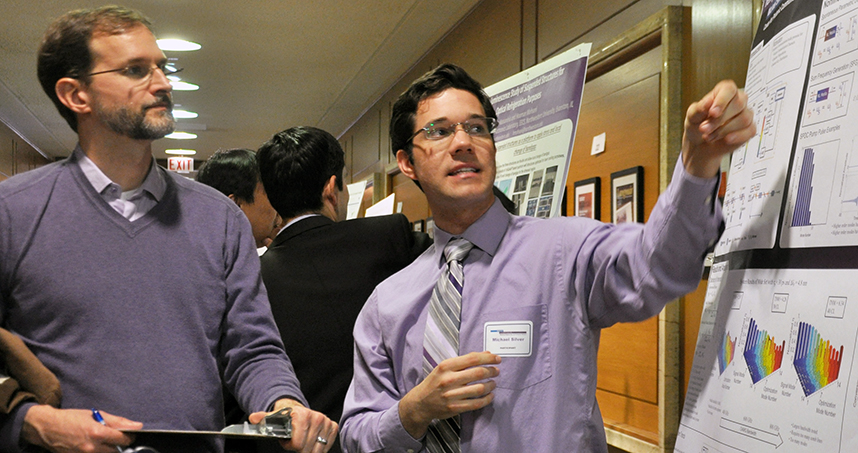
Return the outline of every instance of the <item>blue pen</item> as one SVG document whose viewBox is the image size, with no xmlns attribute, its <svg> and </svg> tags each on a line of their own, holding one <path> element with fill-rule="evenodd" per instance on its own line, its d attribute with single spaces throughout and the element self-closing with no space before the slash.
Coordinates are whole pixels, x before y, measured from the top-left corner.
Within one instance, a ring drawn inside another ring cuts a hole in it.
<svg viewBox="0 0 858 453">
<path fill-rule="evenodd" d="M 106 423 L 104 419 L 100 413 L 97 409 L 93 408 L 92 411 L 92 416 L 94 420 L 103 425 L 106 426 Z M 123 453 L 123 449 L 121 447 L 117 446 L 116 445 L 117 450 L 119 453 Z"/>
</svg>

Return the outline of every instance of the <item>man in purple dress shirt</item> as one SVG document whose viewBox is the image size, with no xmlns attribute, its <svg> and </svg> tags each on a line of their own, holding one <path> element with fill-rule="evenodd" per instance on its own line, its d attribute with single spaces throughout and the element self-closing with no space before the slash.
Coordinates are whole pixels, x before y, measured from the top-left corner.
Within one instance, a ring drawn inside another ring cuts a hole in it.
<svg viewBox="0 0 858 453">
<path fill-rule="evenodd" d="M 615 323 L 642 320 L 657 314 L 667 302 L 692 290 L 699 283 L 705 252 L 719 236 L 722 221 L 716 195 L 721 158 L 755 135 L 752 113 L 746 107 L 747 96 L 731 82 L 722 82 L 687 111 L 681 155 L 669 187 L 660 198 L 647 223 L 615 226 L 583 218 L 536 219 L 509 215 L 491 193 L 496 171 L 493 132 L 497 115 L 480 85 L 458 67 L 444 64 L 415 81 L 393 106 L 390 132 L 400 171 L 420 184 L 435 218 L 435 244 L 411 265 L 378 286 L 362 310 L 355 327 L 355 373 L 345 403 L 341 438 L 345 451 L 421 451 L 430 423 L 459 415 L 461 439 L 441 451 L 588 451 L 607 452 L 605 435 L 595 395 L 596 362 L 600 330 Z M 451 239 L 462 237 L 475 245 L 463 262 L 464 275 L 457 356 L 440 362 L 424 379 L 422 367 L 424 336 L 431 293 L 445 265 L 441 252 Z M 513 329 L 517 347 L 501 349 L 496 331 Z"/>
</svg>

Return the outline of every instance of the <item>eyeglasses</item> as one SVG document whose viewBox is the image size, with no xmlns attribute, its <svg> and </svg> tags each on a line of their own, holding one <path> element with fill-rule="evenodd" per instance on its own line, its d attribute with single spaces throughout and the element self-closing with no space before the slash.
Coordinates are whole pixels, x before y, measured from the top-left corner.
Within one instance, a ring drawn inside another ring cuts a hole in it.
<svg viewBox="0 0 858 453">
<path fill-rule="evenodd" d="M 458 126 L 461 125 L 465 133 L 472 137 L 487 137 L 494 133 L 498 125 L 498 121 L 494 118 L 486 117 L 477 117 L 456 123 L 430 123 L 413 134 L 408 140 L 410 141 L 423 132 L 426 140 L 439 141 L 447 139 L 455 135 Z"/>
<path fill-rule="evenodd" d="M 156 69 L 161 71 L 165 76 L 169 76 L 181 72 L 184 68 L 175 68 L 164 63 L 153 66 L 142 64 L 131 64 L 122 68 L 100 71 L 87 74 L 87 76 L 91 76 L 109 73 L 118 73 L 132 80 L 143 83 L 149 80 Z"/>
</svg>

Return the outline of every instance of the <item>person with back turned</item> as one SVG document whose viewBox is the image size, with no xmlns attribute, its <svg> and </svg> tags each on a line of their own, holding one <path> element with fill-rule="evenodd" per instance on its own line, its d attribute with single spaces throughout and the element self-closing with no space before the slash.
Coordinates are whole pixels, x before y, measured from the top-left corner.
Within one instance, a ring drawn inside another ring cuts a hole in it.
<svg viewBox="0 0 858 453">
<path fill-rule="evenodd" d="M 286 226 L 277 236 L 261 259 L 263 280 L 267 288 L 274 317 L 304 393 L 312 407 L 333 419 L 339 419 L 345 394 L 352 376 L 353 344 L 352 331 L 355 319 L 367 298 L 378 283 L 407 265 L 423 252 L 432 241 L 425 234 L 412 232 L 406 217 L 400 214 L 349 220 L 344 220 L 349 197 L 343 182 L 344 152 L 332 134 L 313 127 L 294 127 L 276 134 L 257 151 L 263 185 L 272 204 L 281 216 Z"/>
</svg>

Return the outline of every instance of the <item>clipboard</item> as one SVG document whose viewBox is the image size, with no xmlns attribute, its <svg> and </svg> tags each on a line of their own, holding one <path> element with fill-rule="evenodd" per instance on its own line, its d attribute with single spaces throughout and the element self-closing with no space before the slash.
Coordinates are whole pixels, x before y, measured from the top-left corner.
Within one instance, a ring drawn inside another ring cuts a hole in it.
<svg viewBox="0 0 858 453">
<path fill-rule="evenodd" d="M 260 438 L 286 440 L 291 439 L 292 432 L 291 415 L 291 408 L 287 407 L 268 415 L 258 424 L 253 424 L 247 423 L 230 425 L 219 431 L 176 430 L 166 429 L 158 429 L 120 430 L 125 433 L 139 434 L 189 435 L 206 436 L 215 436 L 235 438 Z"/>
</svg>

